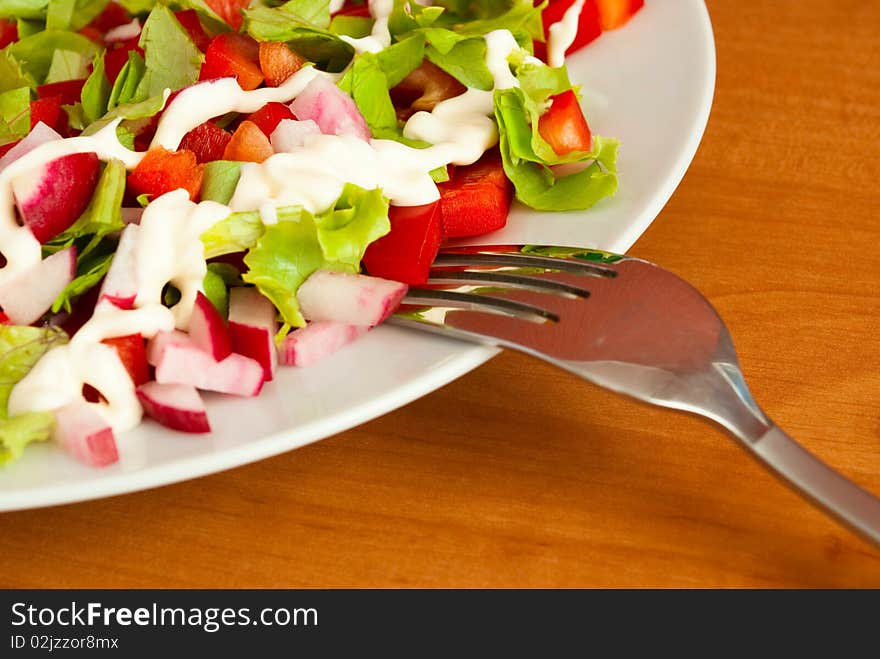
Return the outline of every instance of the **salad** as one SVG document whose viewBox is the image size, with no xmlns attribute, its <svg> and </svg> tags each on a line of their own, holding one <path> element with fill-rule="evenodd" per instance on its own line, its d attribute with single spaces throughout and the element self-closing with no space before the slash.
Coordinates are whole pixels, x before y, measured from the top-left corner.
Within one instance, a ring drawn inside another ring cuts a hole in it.
<svg viewBox="0 0 880 659">
<path fill-rule="evenodd" d="M 211 431 L 201 391 L 255 397 L 280 365 L 307 366 L 360 336 L 393 313 L 411 284 L 422 284 L 442 242 L 491 232 L 504 226 L 512 199 L 539 210 L 585 209 L 616 191 L 616 141 L 592 134 L 564 65 L 565 55 L 626 22 L 643 0 L 435 0 L 290 0 L 283 4 L 269 0 L 0 0 L 0 426 L 0 463 L 14 461 L 31 442 L 53 439 L 77 459 L 98 467 L 118 461 L 117 436 L 140 423 L 144 415 L 169 428 L 198 434 Z"/>
</svg>

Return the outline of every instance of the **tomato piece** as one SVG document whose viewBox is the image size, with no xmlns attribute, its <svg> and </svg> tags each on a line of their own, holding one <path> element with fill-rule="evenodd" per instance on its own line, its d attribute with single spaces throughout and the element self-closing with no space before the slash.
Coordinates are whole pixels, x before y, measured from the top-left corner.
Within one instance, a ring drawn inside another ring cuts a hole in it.
<svg viewBox="0 0 880 659">
<path fill-rule="evenodd" d="M 101 342 L 115 349 L 122 363 L 128 372 L 136 387 L 150 380 L 149 366 L 147 361 L 145 341 L 141 334 L 133 334 L 125 336 L 105 339 Z"/>
<path fill-rule="evenodd" d="M 245 35 L 234 33 L 226 33 L 216 36 L 212 40 L 205 53 L 205 61 L 202 66 L 200 74 L 200 80 L 208 80 L 225 77 L 235 77 L 242 88 L 247 91 L 257 88 L 263 81 L 264 77 L 259 65 L 259 47 L 256 41 Z"/>
<path fill-rule="evenodd" d="M 240 123 L 226 147 L 223 156 L 223 160 L 231 160 L 261 163 L 275 153 L 268 138 L 256 124 L 246 119 Z"/>
<path fill-rule="evenodd" d="M 200 51 L 205 52 L 210 44 L 211 39 L 205 31 L 199 19 L 197 12 L 193 9 L 188 9 L 174 12 L 175 17 L 184 28 L 193 42 Z"/>
<path fill-rule="evenodd" d="M 540 117 L 538 124 L 539 133 L 557 154 L 564 155 L 576 151 L 590 151 L 592 144 L 591 132 L 573 89 L 558 95 L 551 97 L 552 101 L 551 107 Z"/>
<path fill-rule="evenodd" d="M 258 56 L 260 68 L 268 86 L 275 87 L 279 86 L 306 64 L 307 60 L 290 49 L 285 43 L 277 42 L 260 42 Z"/>
<path fill-rule="evenodd" d="M 131 22 L 132 18 L 124 8 L 116 2 L 109 2 L 101 12 L 85 27 L 96 30 L 102 37 L 111 29 Z"/>
<path fill-rule="evenodd" d="M 644 0 L 595 0 L 597 5 L 601 21 L 602 30 L 610 30 L 618 28 L 625 24 L 636 12 L 642 8 L 644 4 Z"/>
<path fill-rule="evenodd" d="M 170 152 L 161 147 L 156 147 L 149 150 L 128 178 L 128 186 L 133 195 L 150 194 L 154 198 L 167 192 L 180 188 L 186 189 L 192 200 L 197 200 L 203 177 L 203 165 L 197 164 L 195 153 L 185 150 Z"/>
<path fill-rule="evenodd" d="M 38 99 L 30 102 L 30 124 L 31 130 L 39 122 L 43 123 L 54 130 L 58 130 L 60 125 L 61 113 L 61 96 L 57 95 Z"/>
<path fill-rule="evenodd" d="M 496 149 L 485 154 L 482 158 L 472 165 L 456 167 L 449 181 L 440 184 L 443 235 L 447 238 L 455 238 L 480 235 L 505 227 L 513 195 L 513 187 L 504 172 L 500 154 Z"/>
<path fill-rule="evenodd" d="M 4 19 L 0 19 L 0 49 L 4 48 L 8 45 L 17 41 L 18 37 L 17 23 L 15 21 L 11 21 Z"/>
<path fill-rule="evenodd" d="M 223 159 L 225 148 L 233 137 L 229 132 L 211 122 L 204 122 L 191 130 L 183 137 L 179 148 L 193 152 L 198 163 L 203 163 Z"/>
<path fill-rule="evenodd" d="M 248 7 L 250 0 L 206 0 L 206 4 L 219 15 L 221 19 L 229 25 L 236 31 L 240 28 L 243 21 L 243 17 L 241 10 Z"/>
<path fill-rule="evenodd" d="M 37 94 L 38 98 L 47 98 L 55 96 L 60 97 L 60 104 L 71 105 L 80 102 L 82 89 L 86 81 L 84 78 L 77 80 L 70 80 L 40 85 L 37 89 Z"/>
<path fill-rule="evenodd" d="M 388 209 L 391 228 L 389 233 L 369 245 L 364 256 L 363 263 L 370 275 L 414 285 L 425 283 L 431 266 L 439 250 L 441 239 L 441 223 L 440 202 L 436 201 L 429 204 L 409 207 L 392 206 Z"/>
<path fill-rule="evenodd" d="M 602 31 L 599 12 L 595 0 L 585 0 L 579 17 L 577 34 L 573 42 L 566 50 L 566 55 L 581 49 L 601 35 Z M 562 20 L 567 10 L 574 4 L 575 0 L 554 0 L 542 12 L 545 40 L 549 38 L 551 25 Z M 547 48 L 546 43 L 534 42 L 535 57 L 547 62 Z"/>
<path fill-rule="evenodd" d="M 277 102 L 269 102 L 260 109 L 250 115 L 247 120 L 257 125 L 267 138 L 271 136 L 272 133 L 281 121 L 285 119 L 296 119 L 296 117 L 287 105 Z"/>
</svg>

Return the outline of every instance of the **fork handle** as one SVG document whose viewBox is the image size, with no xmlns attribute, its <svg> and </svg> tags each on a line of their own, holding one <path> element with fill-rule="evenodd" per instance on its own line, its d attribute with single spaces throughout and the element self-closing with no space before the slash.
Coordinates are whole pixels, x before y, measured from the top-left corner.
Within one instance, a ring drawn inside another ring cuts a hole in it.
<svg viewBox="0 0 880 659">
<path fill-rule="evenodd" d="M 796 442 L 774 424 L 757 442 L 746 444 L 759 458 L 804 495 L 876 544 L 880 546 L 880 500 L 828 466 Z"/>
</svg>

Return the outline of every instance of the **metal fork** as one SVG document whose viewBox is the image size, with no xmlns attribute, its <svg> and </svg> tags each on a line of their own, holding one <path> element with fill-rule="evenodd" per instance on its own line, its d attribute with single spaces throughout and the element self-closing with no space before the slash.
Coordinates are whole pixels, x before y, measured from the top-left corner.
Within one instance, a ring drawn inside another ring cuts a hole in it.
<svg viewBox="0 0 880 659">
<path fill-rule="evenodd" d="M 398 325 L 432 331 L 450 337 L 516 349 L 549 362 L 598 385 L 655 405 L 691 412 L 712 419 L 729 431 L 750 453 L 793 488 L 873 542 L 880 546 L 880 500 L 823 463 L 777 427 L 760 408 L 749 392 L 728 331 L 721 318 L 705 297 L 687 282 L 656 265 L 640 259 L 580 248 L 521 246 L 446 248 L 435 260 L 426 286 L 410 289 L 402 307 L 390 321 Z"/>
</svg>

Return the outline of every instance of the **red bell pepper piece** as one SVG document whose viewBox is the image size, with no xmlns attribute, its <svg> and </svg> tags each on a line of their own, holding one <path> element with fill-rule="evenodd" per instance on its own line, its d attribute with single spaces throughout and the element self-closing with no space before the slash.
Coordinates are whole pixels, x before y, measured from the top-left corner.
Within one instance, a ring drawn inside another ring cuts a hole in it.
<svg viewBox="0 0 880 659">
<path fill-rule="evenodd" d="M 193 152 L 198 163 L 203 163 L 222 159 L 226 147 L 232 138 L 230 133 L 211 122 L 204 122 L 191 130 L 182 139 L 179 148 Z"/>
<path fill-rule="evenodd" d="M 114 348 L 133 381 L 136 387 L 150 380 L 149 366 L 147 361 L 145 341 L 141 334 L 134 334 L 125 336 L 105 339 L 101 342 Z"/>
<path fill-rule="evenodd" d="M 109 2 L 98 16 L 95 17 L 86 27 L 95 29 L 102 37 L 111 29 L 131 22 L 132 18 L 124 8 L 119 4 L 115 2 Z"/>
<path fill-rule="evenodd" d="M 501 228 L 505 225 L 513 194 L 513 187 L 504 172 L 499 152 L 495 150 L 487 153 L 473 165 L 456 167 L 449 181 L 440 184 L 443 234 L 447 238 L 455 238 L 481 235 Z"/>
<path fill-rule="evenodd" d="M 268 139 L 281 121 L 285 119 L 296 119 L 296 117 L 287 105 L 277 102 L 270 102 L 246 118 L 257 126 Z"/>
<path fill-rule="evenodd" d="M 31 130 L 39 122 L 43 123 L 47 126 L 57 131 L 60 127 L 62 110 L 61 107 L 61 96 L 57 95 L 38 99 L 30 102 L 30 124 Z"/>
<path fill-rule="evenodd" d="M 360 4 L 353 4 L 346 2 L 340 10 L 333 15 L 343 15 L 352 16 L 369 17 L 370 15 L 368 3 L 364 2 Z"/>
<path fill-rule="evenodd" d="M 594 0 L 585 0 L 579 17 L 577 34 L 573 42 L 566 50 L 566 54 L 572 53 L 582 48 L 600 36 L 602 32 L 599 11 Z M 574 4 L 575 0 L 551 0 L 550 4 L 543 10 L 542 15 L 545 39 L 549 39 L 549 29 L 551 25 L 561 20 L 568 9 Z M 547 58 L 547 48 L 546 43 L 534 42 L 535 56 L 546 62 Z M 534 3 L 539 5 L 539 0 Z"/>
<path fill-rule="evenodd" d="M 610 30 L 618 28 L 625 24 L 636 12 L 642 8 L 644 4 L 644 0 L 596 0 L 601 20 L 601 25 L 603 30 Z"/>
<path fill-rule="evenodd" d="M 389 207 L 390 232 L 368 246 L 362 263 L 371 275 L 414 285 L 425 283 L 432 263 L 438 253 L 441 241 L 440 202 L 435 201 L 429 204 L 409 207 L 393 206 Z"/>
<path fill-rule="evenodd" d="M 193 42 L 200 51 L 205 52 L 210 44 L 211 39 L 205 31 L 199 19 L 197 12 L 192 9 L 174 12 L 175 17 L 184 28 Z"/>
<path fill-rule="evenodd" d="M 591 132 L 575 94 L 573 90 L 569 90 L 553 97 L 551 106 L 540 118 L 538 124 L 539 133 L 557 154 L 563 155 L 576 151 L 590 151 L 592 143 Z"/>
<path fill-rule="evenodd" d="M 37 89 L 37 94 L 38 98 L 47 98 L 55 96 L 60 97 L 60 104 L 71 105 L 79 102 L 80 100 L 82 89 L 86 81 L 84 78 L 78 80 L 70 80 L 40 85 Z"/>
<path fill-rule="evenodd" d="M 243 17 L 241 10 L 248 7 L 250 0 L 206 0 L 206 4 L 213 10 L 229 25 L 235 30 L 239 30 L 243 21 Z"/>
<path fill-rule="evenodd" d="M 17 41 L 18 39 L 17 23 L 15 21 L 11 21 L 4 19 L 0 19 L 0 49 L 4 48 L 8 45 Z"/>
<path fill-rule="evenodd" d="M 224 150 L 223 159 L 258 163 L 262 162 L 275 153 L 268 138 L 258 126 L 249 120 L 241 122 Z"/>
<path fill-rule="evenodd" d="M 275 87 L 280 85 L 300 69 L 308 61 L 290 49 L 285 43 L 277 42 L 260 42 L 259 47 L 259 52 L 258 56 L 260 68 L 265 78 L 267 86 Z"/>
<path fill-rule="evenodd" d="M 198 164 L 194 153 L 183 149 L 172 153 L 159 146 L 149 150 L 141 161 L 128 177 L 128 188 L 134 195 L 149 194 L 154 197 L 179 188 L 186 189 L 192 200 L 197 200 L 203 177 L 203 165 Z"/>
<path fill-rule="evenodd" d="M 263 81 L 264 77 L 259 65 L 259 47 L 256 41 L 245 35 L 231 32 L 218 35 L 211 42 L 205 54 L 205 59 L 200 72 L 200 81 L 232 76 L 236 78 L 243 90 L 252 90 L 258 87 Z"/>
</svg>

